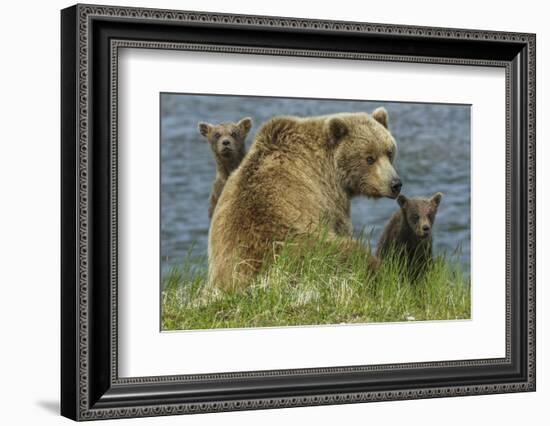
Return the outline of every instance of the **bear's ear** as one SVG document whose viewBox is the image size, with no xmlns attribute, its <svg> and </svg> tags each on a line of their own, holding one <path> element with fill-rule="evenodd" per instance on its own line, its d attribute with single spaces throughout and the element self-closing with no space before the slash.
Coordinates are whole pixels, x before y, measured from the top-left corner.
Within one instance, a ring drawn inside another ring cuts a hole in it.
<svg viewBox="0 0 550 426">
<path fill-rule="evenodd" d="M 242 119 L 238 122 L 238 124 L 239 128 L 243 131 L 245 135 L 249 132 L 252 126 L 252 120 L 250 117 L 246 117 Z"/>
<path fill-rule="evenodd" d="M 383 107 L 378 107 L 373 111 L 372 116 L 373 118 L 381 124 L 387 129 L 389 120 L 388 118 L 388 114 L 387 110 Z"/>
<path fill-rule="evenodd" d="M 441 192 L 437 192 L 432 196 L 430 200 L 436 207 L 439 206 L 441 200 L 443 195 Z"/>
<path fill-rule="evenodd" d="M 328 120 L 327 127 L 328 138 L 331 144 L 335 146 L 348 132 L 348 128 L 346 124 L 340 117 L 335 117 Z"/>
<path fill-rule="evenodd" d="M 199 132 L 205 137 L 207 137 L 208 133 L 209 133 L 212 126 L 211 124 L 204 122 L 200 122 L 198 125 Z"/>
<path fill-rule="evenodd" d="M 407 197 L 406 197 L 403 195 L 399 195 L 397 198 L 397 202 L 401 208 L 405 208 L 406 205 L 408 201 Z"/>
</svg>

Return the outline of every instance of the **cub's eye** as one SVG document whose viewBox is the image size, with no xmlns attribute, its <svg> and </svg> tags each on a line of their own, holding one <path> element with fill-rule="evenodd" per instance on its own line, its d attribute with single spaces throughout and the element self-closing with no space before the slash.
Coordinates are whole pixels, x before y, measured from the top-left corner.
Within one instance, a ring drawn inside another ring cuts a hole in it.
<svg viewBox="0 0 550 426">
<path fill-rule="evenodd" d="M 419 216 L 418 214 L 413 214 L 412 216 L 411 214 L 411 219 L 416 222 L 417 220 L 418 222 Z"/>
<path fill-rule="evenodd" d="M 232 137 L 235 138 L 237 137 L 237 133 L 236 131 L 232 131 L 231 134 Z"/>
<path fill-rule="evenodd" d="M 393 159 L 393 153 L 392 151 L 388 151 L 387 154 L 388 157 L 390 161 Z"/>
<path fill-rule="evenodd" d="M 221 134 L 218 132 L 217 131 L 214 135 L 214 136 L 216 139 L 220 138 Z"/>
<path fill-rule="evenodd" d="M 367 164 L 371 165 L 375 163 L 374 162 L 377 160 L 374 157 L 370 156 L 368 157 L 367 158 Z"/>
</svg>

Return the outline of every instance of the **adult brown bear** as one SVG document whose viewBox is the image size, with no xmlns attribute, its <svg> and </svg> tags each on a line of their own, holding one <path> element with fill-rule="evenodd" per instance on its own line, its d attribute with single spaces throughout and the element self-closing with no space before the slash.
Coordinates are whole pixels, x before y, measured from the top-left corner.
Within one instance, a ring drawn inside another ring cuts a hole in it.
<svg viewBox="0 0 550 426">
<path fill-rule="evenodd" d="M 246 286 L 273 252 L 277 242 L 296 236 L 308 234 L 322 223 L 328 227 L 328 237 L 345 245 L 354 243 L 351 238 L 350 201 L 352 197 L 362 195 L 372 198 L 397 197 L 401 188 L 401 181 L 393 165 L 396 152 L 396 143 L 388 129 L 388 114 L 384 108 L 378 108 L 371 115 L 366 113 L 344 113 L 307 118 L 291 117 L 276 117 L 265 123 L 258 132 L 249 152 L 239 167 L 229 178 L 214 213 L 209 233 L 209 281 L 212 285 L 229 290 Z"/>
</svg>

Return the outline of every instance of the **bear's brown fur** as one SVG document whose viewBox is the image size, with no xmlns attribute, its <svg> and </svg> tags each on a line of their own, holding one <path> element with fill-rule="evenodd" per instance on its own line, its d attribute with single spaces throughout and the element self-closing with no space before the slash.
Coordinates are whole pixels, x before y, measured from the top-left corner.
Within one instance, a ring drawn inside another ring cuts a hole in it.
<svg viewBox="0 0 550 426">
<path fill-rule="evenodd" d="M 209 218 L 211 218 L 220 196 L 227 180 L 230 175 L 240 164 L 245 155 L 245 139 L 252 126 L 252 120 L 246 116 L 237 123 L 231 122 L 226 122 L 215 125 L 203 122 L 198 125 L 199 131 L 207 140 L 212 150 L 216 164 L 216 176 L 213 183 L 209 199 L 209 208 L 208 212 Z"/>
<path fill-rule="evenodd" d="M 209 279 L 212 284 L 229 290 L 245 286 L 261 267 L 265 259 L 272 255 L 277 243 L 289 237 L 307 234 L 321 224 L 328 226 L 329 238 L 342 243 L 343 249 L 357 245 L 351 238 L 350 201 L 352 197 L 362 195 L 373 198 L 387 197 L 394 198 L 399 194 L 401 182 L 392 164 L 396 153 L 396 143 L 387 128 L 387 112 L 380 107 L 371 115 L 364 113 L 345 113 L 307 118 L 289 117 L 276 117 L 265 123 L 256 135 L 252 147 L 239 168 L 229 178 L 213 216 L 209 234 Z"/>
<path fill-rule="evenodd" d="M 413 275 L 417 275 L 432 259 L 432 229 L 437 211 L 443 194 L 439 192 L 428 198 L 408 198 L 403 195 L 398 196 L 397 201 L 400 207 L 392 216 L 385 227 L 377 247 L 377 256 L 382 260 L 390 253 L 406 257 L 406 266 L 412 269 Z"/>
</svg>

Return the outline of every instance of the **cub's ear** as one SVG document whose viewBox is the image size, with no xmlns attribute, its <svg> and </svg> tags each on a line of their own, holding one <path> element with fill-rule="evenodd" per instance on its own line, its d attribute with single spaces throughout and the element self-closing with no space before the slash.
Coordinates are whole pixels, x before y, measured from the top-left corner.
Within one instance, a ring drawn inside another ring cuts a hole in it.
<svg viewBox="0 0 550 426">
<path fill-rule="evenodd" d="M 245 133 L 245 135 L 249 132 L 252 126 L 252 119 L 249 117 L 244 117 L 246 118 L 241 119 L 238 123 L 239 128 Z"/>
<path fill-rule="evenodd" d="M 432 196 L 430 200 L 436 207 L 439 206 L 441 200 L 443 195 L 441 192 L 437 192 Z"/>
<path fill-rule="evenodd" d="M 381 124 L 382 124 L 387 130 L 389 121 L 388 114 L 387 110 L 383 107 L 378 107 L 373 111 L 372 116 L 373 118 Z"/>
<path fill-rule="evenodd" d="M 405 208 L 406 205 L 408 201 L 407 197 L 406 197 L 403 195 L 399 195 L 397 198 L 397 202 L 401 208 Z"/>
<path fill-rule="evenodd" d="M 338 144 L 338 143 L 348 132 L 348 128 L 346 123 L 340 117 L 335 117 L 328 120 L 327 126 L 327 131 L 328 137 L 330 144 L 334 146 Z"/>
<path fill-rule="evenodd" d="M 199 132 L 205 137 L 207 137 L 207 136 L 210 131 L 212 127 L 212 125 L 208 123 L 204 122 L 200 122 L 198 125 Z"/>
</svg>

